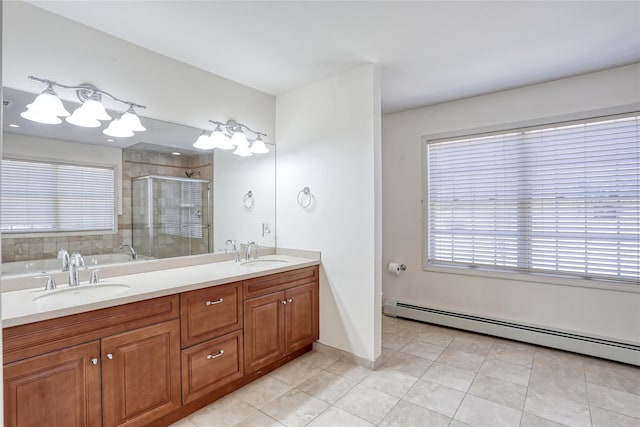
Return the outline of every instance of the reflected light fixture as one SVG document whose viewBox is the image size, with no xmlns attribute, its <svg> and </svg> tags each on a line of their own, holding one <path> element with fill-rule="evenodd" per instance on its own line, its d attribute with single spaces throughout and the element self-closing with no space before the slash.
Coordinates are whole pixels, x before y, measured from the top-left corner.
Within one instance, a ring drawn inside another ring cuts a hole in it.
<svg viewBox="0 0 640 427">
<path fill-rule="evenodd" d="M 198 149 L 205 150 L 210 150 L 215 148 L 214 144 L 209 135 L 207 135 L 205 131 L 202 131 L 200 135 L 197 139 L 193 146 Z"/>
<path fill-rule="evenodd" d="M 22 118 L 42 123 L 57 124 L 61 123 L 60 117 L 67 117 L 66 121 L 71 124 L 82 127 L 98 127 L 102 125 L 101 121 L 111 120 L 112 118 L 106 110 L 102 102 L 102 97 L 106 96 L 119 103 L 129 107 L 120 118 L 113 121 L 103 132 L 109 136 L 126 137 L 133 136 L 133 132 L 146 130 L 132 107 L 143 109 L 147 107 L 128 101 L 122 100 L 94 86 L 86 84 L 75 86 L 64 85 L 51 80 L 30 76 L 29 79 L 47 84 L 47 89 L 40 94 L 32 104 L 27 105 L 27 111 L 21 113 Z M 53 88 L 54 86 L 59 88 L 75 90 L 78 98 L 83 104 L 70 115 Z"/>
<path fill-rule="evenodd" d="M 21 113 L 21 116 L 26 119 L 37 122 L 47 124 L 57 124 L 61 123 L 61 119 L 58 117 L 68 117 L 70 114 L 65 108 L 58 96 L 54 90 L 52 84 L 49 84 L 45 90 L 41 94 L 37 96 L 33 103 L 27 105 L 27 111 Z"/>
<path fill-rule="evenodd" d="M 192 145 L 196 148 L 205 149 L 217 148 L 226 150 L 230 150 L 234 149 L 233 154 L 244 157 L 256 154 L 268 153 L 269 151 L 265 145 L 262 137 L 266 137 L 265 133 L 255 131 L 243 124 L 230 119 L 226 123 L 210 120 L 208 121 L 216 125 L 216 127 L 209 137 L 210 141 L 209 145 L 199 143 L 200 138 Z M 257 135 L 251 147 L 245 131 Z"/>
</svg>

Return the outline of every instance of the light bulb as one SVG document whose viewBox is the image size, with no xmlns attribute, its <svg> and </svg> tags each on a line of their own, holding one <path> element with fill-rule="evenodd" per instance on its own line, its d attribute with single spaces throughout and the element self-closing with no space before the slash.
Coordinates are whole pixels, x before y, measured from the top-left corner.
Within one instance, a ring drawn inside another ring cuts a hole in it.
<svg viewBox="0 0 640 427">
<path fill-rule="evenodd" d="M 253 154 L 249 148 L 248 145 L 239 145 L 235 151 L 234 150 L 233 154 L 243 157 L 252 156 Z"/>
<path fill-rule="evenodd" d="M 239 147 L 242 146 L 248 147 L 248 141 L 242 129 L 238 128 L 239 129 L 235 130 L 231 138 L 231 143 L 234 145 Z"/>
<path fill-rule="evenodd" d="M 210 150 L 215 148 L 215 147 L 209 136 L 203 131 L 196 141 L 193 145 L 195 148 L 203 150 Z"/>
<path fill-rule="evenodd" d="M 133 106 L 130 106 L 128 110 L 121 116 L 120 120 L 121 124 L 132 131 L 138 132 L 139 131 L 146 131 L 146 128 L 142 124 L 139 118 L 133 109 Z"/>
<path fill-rule="evenodd" d="M 114 119 L 107 128 L 103 130 L 104 134 L 109 136 L 122 138 L 131 137 L 134 135 L 134 132 L 127 128 L 120 119 Z"/>
<path fill-rule="evenodd" d="M 251 146 L 250 151 L 255 154 L 262 154 L 270 152 L 264 143 L 260 135 L 258 135 L 258 137 L 253 143 Z"/>
</svg>

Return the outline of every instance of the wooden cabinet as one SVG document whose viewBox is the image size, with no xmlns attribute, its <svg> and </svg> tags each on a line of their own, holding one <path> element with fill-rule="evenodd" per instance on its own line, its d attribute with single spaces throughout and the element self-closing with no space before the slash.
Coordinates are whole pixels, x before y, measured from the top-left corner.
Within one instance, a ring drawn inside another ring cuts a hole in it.
<svg viewBox="0 0 640 427">
<path fill-rule="evenodd" d="M 319 311 L 318 266 L 282 273 L 245 281 L 245 295 L 259 295 L 251 298 L 244 301 L 245 369 L 247 373 L 253 372 L 293 352 L 310 344 L 319 338 Z"/>
<path fill-rule="evenodd" d="M 4 410 L 5 426 L 36 427 L 127 426 L 168 425 L 304 353 L 318 337 L 318 267 L 314 266 L 152 299 L 3 329 L 4 389 Z"/>
<path fill-rule="evenodd" d="M 179 408 L 181 404 L 180 385 L 179 320 L 173 320 L 102 339 L 102 364 L 103 423 L 104 427 L 117 426 L 144 425 Z"/>
<path fill-rule="evenodd" d="M 191 402 L 233 381 L 242 378 L 244 374 L 243 361 L 243 332 L 239 330 L 223 336 L 191 347 L 182 351 L 182 390 L 184 403 Z"/>
<path fill-rule="evenodd" d="M 242 328 L 242 281 L 183 293 L 180 298 L 181 326 L 181 339 L 183 348 L 223 335 Z"/>
<path fill-rule="evenodd" d="M 50 427 L 62 427 L 101 426 L 100 345 L 97 340 L 89 343 L 8 364 L 4 368 L 4 411 L 5 427 L 27 426 Z"/>
<path fill-rule="evenodd" d="M 243 355 L 244 350 L 242 329 L 243 323 L 243 292 L 242 281 L 188 292 L 181 294 L 182 370 L 182 399 L 185 404 L 209 393 L 237 379 L 242 378 L 244 374 Z"/>
</svg>

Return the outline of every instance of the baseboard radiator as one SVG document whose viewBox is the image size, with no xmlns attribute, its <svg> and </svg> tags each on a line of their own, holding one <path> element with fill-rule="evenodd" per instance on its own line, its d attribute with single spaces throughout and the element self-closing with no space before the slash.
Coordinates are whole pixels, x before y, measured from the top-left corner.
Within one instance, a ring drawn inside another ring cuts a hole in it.
<svg viewBox="0 0 640 427">
<path fill-rule="evenodd" d="M 622 342 L 530 325 L 522 324 L 495 319 L 442 310 L 396 301 L 387 301 L 384 306 L 384 314 L 389 316 L 405 318 L 470 331 L 563 350 L 617 361 L 633 365 L 640 366 L 640 345 L 626 342 Z"/>
</svg>

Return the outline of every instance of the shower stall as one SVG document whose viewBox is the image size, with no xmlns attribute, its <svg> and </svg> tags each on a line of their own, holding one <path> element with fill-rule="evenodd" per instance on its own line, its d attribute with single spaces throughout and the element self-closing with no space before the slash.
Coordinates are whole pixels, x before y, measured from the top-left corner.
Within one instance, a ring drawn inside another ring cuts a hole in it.
<svg viewBox="0 0 640 427">
<path fill-rule="evenodd" d="M 138 253 L 154 258 L 164 258 L 208 253 L 210 244 L 210 181 L 206 180 L 163 176 L 148 175 L 132 179 L 132 243 Z"/>
</svg>

